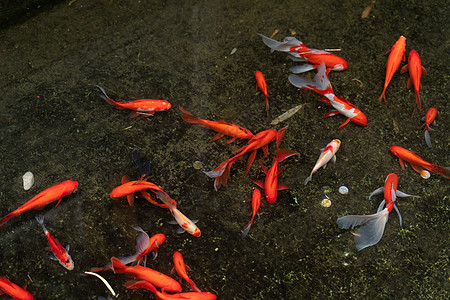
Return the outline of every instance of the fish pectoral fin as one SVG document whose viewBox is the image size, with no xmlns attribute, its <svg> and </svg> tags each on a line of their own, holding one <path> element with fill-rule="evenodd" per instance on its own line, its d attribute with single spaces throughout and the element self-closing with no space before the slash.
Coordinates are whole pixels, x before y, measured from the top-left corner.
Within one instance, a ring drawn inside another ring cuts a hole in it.
<svg viewBox="0 0 450 300">
<path fill-rule="evenodd" d="M 49 259 L 57 261 L 59 261 L 59 260 L 55 255 L 51 254 L 47 257 L 49 257 Z"/>
<path fill-rule="evenodd" d="M 176 233 L 178 234 L 182 234 L 186 231 L 182 228 L 180 227 L 176 229 Z"/>
<path fill-rule="evenodd" d="M 260 180 L 256 181 L 253 181 L 253 183 L 254 183 L 260 187 L 260 188 L 264 189 L 264 182 Z"/>
<path fill-rule="evenodd" d="M 350 118 L 346 118 L 348 119 L 342 124 L 337 128 L 340 129 L 349 123 L 351 119 Z"/>
<path fill-rule="evenodd" d="M 423 75 L 427 75 L 427 73 L 426 69 L 422 66 L 422 73 Z"/>
<path fill-rule="evenodd" d="M 66 252 L 69 252 L 70 248 L 70 246 L 68 243 L 65 248 Z"/>
<path fill-rule="evenodd" d="M 400 71 L 401 74 L 402 72 L 402 74 L 407 72 L 408 70 L 408 64 L 404 66 L 403 66 Z"/>
<path fill-rule="evenodd" d="M 334 155 L 331 159 L 332 162 L 335 163 L 337 158 L 336 159 L 336 155 Z"/>
<path fill-rule="evenodd" d="M 283 190 L 290 189 L 288 186 L 280 184 L 278 184 L 277 187 L 277 191 Z"/>
<path fill-rule="evenodd" d="M 225 135 L 223 133 L 219 133 L 215 135 L 211 140 L 211 141 L 215 141 L 223 137 Z"/>
<path fill-rule="evenodd" d="M 62 199 L 62 197 L 60 198 L 59 199 L 56 205 L 54 206 L 57 207 L 59 205 Z"/>
<path fill-rule="evenodd" d="M 399 159 L 399 163 L 402 169 L 402 170 L 406 170 L 405 164 L 403 160 L 400 158 Z"/>
</svg>

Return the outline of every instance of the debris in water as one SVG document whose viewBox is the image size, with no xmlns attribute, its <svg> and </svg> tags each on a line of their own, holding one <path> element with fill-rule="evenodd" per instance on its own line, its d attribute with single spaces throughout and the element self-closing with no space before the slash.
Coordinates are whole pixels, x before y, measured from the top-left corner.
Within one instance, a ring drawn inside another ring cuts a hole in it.
<svg viewBox="0 0 450 300">
<path fill-rule="evenodd" d="M 357 81 L 360 85 L 361 88 L 363 86 L 363 82 L 356 78 L 353 78 L 352 81 Z"/>
<path fill-rule="evenodd" d="M 273 38 L 279 31 L 277 28 L 272 34 L 270 37 L 271 38 Z"/>
<path fill-rule="evenodd" d="M 377 0 L 372 0 L 372 3 L 364 9 L 361 15 L 362 20 L 363 19 L 368 17 L 376 1 Z"/>
<path fill-rule="evenodd" d="M 28 190 L 33 186 L 34 182 L 35 182 L 33 173 L 29 171 L 23 175 L 23 184 L 24 190 Z"/>
<path fill-rule="evenodd" d="M 231 55 L 233 55 L 235 52 L 236 54 L 237 48 L 233 48 L 230 54 Z"/>
<path fill-rule="evenodd" d="M 203 168 L 203 166 L 202 162 L 198 161 L 195 161 L 193 164 L 194 169 L 195 169 L 199 170 Z"/>
<path fill-rule="evenodd" d="M 110 291 L 113 296 L 116 297 L 118 296 L 112 288 L 110 284 L 101 276 L 96 273 L 92 272 L 85 271 L 84 273 L 87 274 L 95 276 L 99 278 L 106 286 Z"/>
<path fill-rule="evenodd" d="M 298 105 L 290 109 L 284 113 L 274 119 L 270 124 L 271 125 L 275 125 L 286 120 L 287 119 L 291 117 L 301 109 L 305 104 L 300 104 L 302 105 Z"/>
<path fill-rule="evenodd" d="M 346 186 L 343 186 L 339 187 L 339 192 L 342 194 L 346 194 L 350 191 L 349 190 Z"/>
</svg>

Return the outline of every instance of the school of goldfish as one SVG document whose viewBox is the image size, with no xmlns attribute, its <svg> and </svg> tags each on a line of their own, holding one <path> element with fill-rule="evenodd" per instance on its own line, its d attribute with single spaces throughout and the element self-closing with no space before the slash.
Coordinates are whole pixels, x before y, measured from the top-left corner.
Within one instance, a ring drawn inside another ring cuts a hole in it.
<svg viewBox="0 0 450 300">
<path fill-rule="evenodd" d="M 251 219 L 242 230 L 243 239 L 248 235 L 260 208 L 264 205 L 261 199 L 263 190 L 267 203 L 272 204 L 276 203 L 278 191 L 290 188 L 279 183 L 278 177 L 284 168 L 278 168 L 288 157 L 301 155 L 291 150 L 280 149 L 280 145 L 287 130 L 287 126 L 278 131 L 274 129 L 268 129 L 255 134 L 243 127 L 232 123 L 202 119 L 179 106 L 182 119 L 186 122 L 196 124 L 213 130 L 217 133 L 211 141 L 227 136 L 231 138 L 226 144 L 230 144 L 237 139 L 247 140 L 247 144 L 236 150 L 216 168 L 203 173 L 214 180 L 214 190 L 227 185 L 232 165 L 244 155 L 249 154 L 245 174 L 248 173 L 256 157 L 257 150 L 262 149 L 265 158 L 269 155 L 269 144 L 276 141 L 276 152 L 272 166 L 268 169 L 260 160 L 259 162 L 265 174 L 265 180 L 253 180 L 256 186 L 252 191 L 251 204 Z M 337 129 L 340 129 L 351 122 L 363 127 L 367 125 L 367 118 L 364 113 L 346 99 L 335 95 L 328 76 L 331 71 L 343 71 L 349 67 L 344 59 L 326 51 L 306 47 L 302 42 L 293 37 L 287 37 L 281 42 L 258 33 L 271 52 L 277 51 L 286 52 L 294 62 L 304 62 L 290 69 L 293 74 L 288 76 L 288 81 L 295 87 L 316 92 L 322 96 L 318 100 L 333 108 L 325 117 L 341 114 L 347 118 Z M 129 289 L 148 289 L 159 299 L 216 299 L 216 295 L 201 290 L 188 275 L 189 268 L 184 262 L 182 254 L 178 251 L 173 254 L 174 272 L 190 285 L 192 292 L 182 292 L 182 286 L 178 281 L 167 275 L 146 266 L 148 253 L 156 258 L 160 247 L 167 240 L 163 233 L 155 233 L 151 238 L 141 227 L 134 227 L 138 234 L 135 253 L 126 257 L 112 257 L 105 266 L 92 268 L 90 272 L 111 271 L 117 274 L 126 274 L 134 278 L 123 285 Z M 195 223 L 180 211 L 177 201 L 173 199 L 159 186 L 149 181 L 150 162 L 144 163 L 138 151 L 134 150 L 131 155 L 141 174 L 139 179 L 131 180 L 125 175 L 118 186 L 110 192 L 110 198 L 125 198 L 132 207 L 136 198 L 141 198 L 160 208 L 167 209 L 174 218 L 174 223 L 179 225 L 178 233 L 187 232 L 193 236 L 200 237 L 201 232 Z M 402 224 L 401 216 L 396 204 L 397 197 L 421 197 L 404 193 L 397 189 L 399 178 L 395 173 L 388 173 L 384 185 L 371 193 L 369 199 L 379 194 L 383 194 L 384 198 L 381 202 L 376 213 L 371 215 L 347 215 L 337 219 L 337 224 L 340 229 L 358 228 L 353 234 L 356 248 L 360 250 L 378 243 L 382 237 L 390 212 L 395 209 Z M 75 192 L 79 182 L 67 180 L 42 191 L 18 208 L 0 219 L 0 227 L 12 218 L 28 211 L 44 208 L 49 204 L 57 201 L 56 206 L 66 197 Z M 149 117 L 158 112 L 170 109 L 172 104 L 165 100 L 145 99 L 121 102 L 116 102 L 109 97 L 103 87 L 97 85 L 101 92 L 101 97 L 110 104 L 122 109 L 132 110 L 130 117 Z M 438 174 L 446 179 L 450 179 L 450 169 L 429 163 L 413 152 L 399 146 L 390 146 L 391 153 L 398 157 L 401 168 L 405 170 L 405 161 L 423 178 L 430 178 L 430 172 Z M 422 106 L 419 95 L 421 75 L 426 74 L 417 51 L 411 49 L 408 59 L 408 64 L 402 67 L 401 73 L 409 72 L 408 89 L 413 86 L 415 93 L 414 115 L 416 108 L 421 112 Z M 401 36 L 389 51 L 384 87 L 378 101 L 386 100 L 386 90 L 401 62 L 405 60 L 406 38 Z M 38 214 L 35 218 L 42 228 L 49 244 L 48 250 L 52 252 L 51 258 L 57 261 L 68 270 L 73 270 L 75 265 L 69 253 L 69 246 L 64 247 L 52 236 L 44 225 L 44 217 Z M 335 162 L 336 154 L 343 142 L 334 138 L 322 151 L 310 174 L 304 181 L 305 185 L 312 180 L 312 176 L 330 161 Z M 5 277 L 0 277 L 0 292 L 5 293 L 16 299 L 33 299 L 32 295 L 25 289 L 11 282 Z M 429 131 L 435 123 L 437 109 L 431 106 L 423 119 L 425 123 L 425 142 L 428 147 L 432 146 Z M 269 119 L 269 99 L 268 88 L 263 73 L 257 69 L 255 73 L 256 85 L 264 95 L 267 119 Z M 317 70 L 313 81 L 306 80 L 296 74 Z"/>
</svg>

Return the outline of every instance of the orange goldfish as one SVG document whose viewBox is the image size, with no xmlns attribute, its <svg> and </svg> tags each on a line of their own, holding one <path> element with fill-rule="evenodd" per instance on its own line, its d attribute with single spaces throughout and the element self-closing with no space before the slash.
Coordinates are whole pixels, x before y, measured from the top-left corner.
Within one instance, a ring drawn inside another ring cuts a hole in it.
<svg viewBox="0 0 450 300">
<path fill-rule="evenodd" d="M 242 237 L 245 238 L 249 231 L 254 221 L 255 216 L 258 214 L 258 209 L 259 211 L 260 206 L 264 206 L 262 202 L 261 201 L 261 194 L 260 190 L 256 188 L 256 189 L 253 190 L 252 197 L 251 199 L 247 200 L 247 202 L 250 201 L 252 202 L 252 217 L 250 221 L 245 227 L 242 232 Z"/>
<path fill-rule="evenodd" d="M 259 88 L 263 93 L 265 96 L 266 102 L 266 106 L 267 118 L 269 118 L 269 106 L 268 97 L 267 86 L 264 75 L 263 74 L 261 71 L 257 70 L 255 73 L 255 77 L 257 84 L 257 89 L 259 86 Z"/>
<path fill-rule="evenodd" d="M 431 107 L 427 112 L 425 116 L 422 120 L 425 122 L 425 140 L 428 147 L 432 147 L 431 139 L 430 137 L 429 130 L 433 129 L 429 126 L 432 124 L 435 125 L 436 123 L 435 119 L 437 114 L 437 109 L 433 107 Z"/>
<path fill-rule="evenodd" d="M 440 175 L 446 179 L 450 179 L 450 169 L 429 163 L 421 158 L 413 152 L 399 146 L 391 146 L 390 150 L 393 154 L 399 158 L 399 162 L 402 169 L 405 170 L 405 166 L 404 161 L 409 162 L 412 168 L 421 175 L 421 177 L 425 179 L 429 178 L 429 173 L 425 170 L 423 168 L 427 169 L 431 172 L 436 173 Z"/>
<path fill-rule="evenodd" d="M 7 294 L 12 297 L 14 297 L 11 299 L 24 300 L 32 300 L 34 299 L 32 295 L 29 292 L 15 284 L 11 282 L 5 277 L 0 277 L 0 294 L 6 293 Z"/>
<path fill-rule="evenodd" d="M 191 123 L 196 123 L 201 126 L 210 128 L 219 133 L 211 140 L 214 141 L 221 138 L 225 135 L 232 137 L 232 139 L 226 142 L 228 144 L 233 142 L 236 138 L 245 139 L 249 139 L 253 137 L 253 134 L 248 130 L 240 126 L 236 125 L 232 123 L 231 124 L 224 121 L 223 120 L 218 122 L 198 118 L 194 116 L 189 112 L 179 107 L 182 113 L 181 116 L 184 121 Z"/>
<path fill-rule="evenodd" d="M 171 104 L 166 100 L 144 99 L 122 102 L 117 102 L 111 99 L 106 93 L 105 89 L 103 87 L 96 85 L 102 91 L 103 95 L 100 96 L 110 104 L 115 106 L 121 109 L 129 109 L 133 111 L 130 115 L 130 117 L 136 117 L 141 115 L 145 117 L 153 116 L 154 112 L 165 111 L 171 108 Z"/>
<path fill-rule="evenodd" d="M 417 106 L 420 112 L 421 108 L 421 103 L 419 94 L 419 90 L 421 87 L 421 81 L 422 72 L 425 76 L 427 73 L 425 69 L 421 64 L 421 61 L 419 55 L 415 50 L 411 50 L 409 54 L 408 60 L 408 64 L 402 67 L 399 73 L 404 73 L 409 71 L 410 77 L 408 80 L 407 87 L 409 90 L 414 85 L 416 99 L 412 115 L 414 115 L 415 107 Z"/>
<path fill-rule="evenodd" d="M 72 193 L 78 186 L 78 182 L 69 180 L 67 180 L 45 190 L 35 196 L 23 205 L 14 211 L 10 213 L 1 219 L 0 220 L 0 226 L 4 224 L 13 217 L 31 209 L 41 209 L 50 203 L 58 200 L 57 204 L 54 207 L 58 206 L 63 197 Z"/>
<path fill-rule="evenodd" d="M 378 100 L 380 103 L 383 98 L 386 103 L 387 103 L 385 95 L 386 88 L 387 88 L 394 74 L 397 70 L 402 60 L 405 61 L 405 54 L 404 56 L 406 45 L 406 39 L 404 36 L 400 36 L 400 37 L 389 51 L 386 52 L 386 54 L 390 53 L 386 66 L 386 75 L 385 80 L 384 87 L 383 91 Z"/>
<path fill-rule="evenodd" d="M 177 251 L 177 252 L 174 253 L 173 258 L 174 263 L 174 267 L 172 270 L 172 274 L 175 270 L 176 271 L 178 275 L 190 284 L 192 290 L 197 291 L 195 292 L 201 293 L 201 291 L 196 285 L 193 280 L 189 278 L 186 271 L 191 269 L 186 265 L 185 264 L 182 256 L 181 253 Z"/>
<path fill-rule="evenodd" d="M 186 292 L 182 293 L 168 294 L 164 292 L 159 292 L 153 284 L 149 282 L 145 281 L 128 281 L 124 286 L 130 289 L 146 289 L 151 291 L 155 294 L 158 299 L 163 300 L 215 300 L 217 297 L 213 294 L 209 292 Z"/>
</svg>

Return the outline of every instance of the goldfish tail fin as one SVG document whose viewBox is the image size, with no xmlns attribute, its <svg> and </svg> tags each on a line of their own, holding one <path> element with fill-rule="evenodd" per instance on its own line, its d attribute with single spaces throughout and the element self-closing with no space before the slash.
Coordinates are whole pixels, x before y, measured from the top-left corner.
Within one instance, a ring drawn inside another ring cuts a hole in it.
<svg viewBox="0 0 450 300">
<path fill-rule="evenodd" d="M 419 91 L 416 91 L 415 94 L 416 101 L 415 104 L 417 105 L 419 112 L 421 109 L 421 103 L 420 98 Z"/>
<path fill-rule="evenodd" d="M 299 88 L 313 91 L 320 94 L 324 96 L 328 94 L 334 94 L 331 84 L 326 73 L 327 72 L 326 67 L 324 61 L 317 67 L 317 74 L 315 75 L 314 82 L 312 81 L 306 80 L 296 75 L 292 74 L 288 76 L 288 80 L 289 80 L 291 84 Z"/>
<path fill-rule="evenodd" d="M 348 215 L 337 219 L 337 223 L 339 228 L 344 229 L 353 228 L 356 226 L 362 225 L 354 234 L 354 239 L 357 249 L 361 250 L 367 247 L 374 245 L 379 242 L 384 232 L 385 225 L 388 219 L 389 211 L 388 213 L 388 208 L 385 208 L 379 212 L 375 214 L 369 215 Z"/>
<path fill-rule="evenodd" d="M 185 110 L 180 107 L 179 108 L 182 113 L 181 114 L 182 119 L 187 122 L 192 123 L 201 123 L 200 119 L 194 116 L 189 112 Z"/>
<path fill-rule="evenodd" d="M 189 280 L 188 282 L 190 285 L 191 289 L 195 291 L 196 292 L 201 293 L 201 291 L 196 285 L 193 280 Z"/>
<path fill-rule="evenodd" d="M 281 162 L 290 157 L 296 155 L 301 155 L 298 153 L 294 152 L 290 150 L 282 149 L 280 149 L 277 154 L 276 159 L 279 162 Z"/>
<path fill-rule="evenodd" d="M 126 267 L 118 258 L 114 257 L 111 258 L 112 267 L 112 271 L 115 273 L 121 273 Z"/>
<path fill-rule="evenodd" d="M 436 173 L 440 175 L 444 178 L 446 179 L 450 179 L 450 167 L 443 167 L 436 165 L 432 165 L 429 170 Z"/>
<path fill-rule="evenodd" d="M 307 177 L 304 181 L 304 185 L 305 185 L 310 181 L 312 180 L 312 173 L 311 175 Z"/>
<path fill-rule="evenodd" d="M 385 95 L 386 88 L 385 87 L 382 93 L 378 99 L 378 102 L 381 102 L 384 98 L 385 103 L 387 103 L 387 101 Z"/>
<path fill-rule="evenodd" d="M 432 146 L 431 140 L 428 128 L 428 126 L 426 126 L 425 132 L 424 137 L 425 135 L 425 141 L 427 145 L 427 146 L 431 148 Z"/>
<path fill-rule="evenodd" d="M 245 238 L 249 232 L 250 228 L 251 228 L 252 224 L 250 221 L 243 230 L 241 236 L 243 237 L 241 238 Z"/>
<path fill-rule="evenodd" d="M 149 282 L 143 280 L 141 281 L 136 281 L 130 280 L 132 281 L 127 281 L 124 285 L 126 288 L 131 289 L 146 289 L 151 291 L 156 294 L 158 292 L 155 287 L 154 285 Z"/>
<path fill-rule="evenodd" d="M 120 109 L 121 107 L 117 105 L 117 103 L 110 98 L 107 94 L 104 88 L 98 85 L 95 86 L 98 87 L 101 91 L 104 94 L 99 96 L 106 101 L 111 105 L 114 105 L 119 107 Z"/>
<path fill-rule="evenodd" d="M 4 224 L 10 219 L 14 216 L 15 216 L 15 214 L 11 213 L 9 214 L 4 217 L 0 219 L 0 226 L 2 226 Z"/>
<path fill-rule="evenodd" d="M 262 37 L 264 44 L 270 48 L 271 48 L 270 52 L 278 51 L 285 52 L 289 52 L 291 51 L 291 47 L 297 47 L 303 45 L 303 43 L 295 38 L 293 37 L 287 37 L 281 42 L 278 41 L 270 38 L 261 34 L 257 33 L 260 37 Z"/>
</svg>

